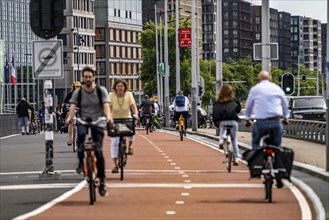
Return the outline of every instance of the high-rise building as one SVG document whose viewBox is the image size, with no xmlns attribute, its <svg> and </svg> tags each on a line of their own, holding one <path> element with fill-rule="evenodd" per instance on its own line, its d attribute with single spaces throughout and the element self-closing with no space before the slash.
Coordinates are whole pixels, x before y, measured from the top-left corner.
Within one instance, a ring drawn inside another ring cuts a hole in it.
<svg viewBox="0 0 329 220">
<path fill-rule="evenodd" d="M 322 71 L 322 54 L 321 33 L 321 21 L 317 20 L 311 18 L 305 17 L 303 19 L 303 38 L 304 60 L 304 65 L 311 70 L 317 70 Z"/>
<path fill-rule="evenodd" d="M 15 0 L 0 0 L 0 37 L 5 41 L 4 52 L 5 58 L 1 56 L 1 59 L 5 59 L 4 64 L 8 59 L 9 75 L 5 76 L 5 83 L 0 85 L 4 86 L 4 89 L 0 88 L 4 93 L 0 99 L 4 98 L 4 107 L 7 109 L 15 109 L 19 101 L 24 97 L 30 104 L 35 104 L 42 100 L 42 80 L 34 80 L 32 73 L 32 41 L 37 39 L 30 27 L 29 14 L 29 0 L 23 0 L 19 1 Z M 12 65 L 13 61 L 16 69 L 16 85 L 12 85 L 10 82 L 10 76 L 12 69 Z"/>
<path fill-rule="evenodd" d="M 261 34 L 262 32 L 261 28 L 262 28 L 261 7 L 261 6 L 252 5 L 251 9 L 252 13 L 252 27 L 253 39 L 253 43 L 260 43 L 262 38 Z M 279 33 L 278 28 L 279 21 L 278 20 L 278 10 L 271 8 L 270 9 L 270 43 L 278 43 L 278 37 Z M 272 59 L 271 64 L 274 67 L 278 67 L 278 61 Z"/>
<path fill-rule="evenodd" d="M 128 84 L 128 89 L 132 91 L 134 95 L 139 95 L 143 93 L 141 80 L 139 75 L 142 63 L 141 46 L 138 42 L 142 29 L 142 0 L 137 0 L 133 1 L 129 0 L 118 0 L 114 1 L 95 1 L 96 31 L 95 47 L 96 49 L 96 66 L 97 74 L 100 73 L 96 77 L 100 84 L 106 86 L 110 91 L 115 79 L 120 78 L 125 79 Z"/>
<path fill-rule="evenodd" d="M 222 28 L 223 32 L 223 61 L 230 57 L 234 60 L 247 57 L 247 56 L 252 55 L 252 38 L 251 15 L 251 3 L 243 0 L 223 0 L 222 6 L 223 16 L 223 24 Z"/>
<path fill-rule="evenodd" d="M 96 60 L 95 57 L 95 16 L 94 5 L 95 0 L 85 0 L 80 5 L 80 1 L 65 1 L 64 8 L 64 26 L 61 32 L 56 38 L 63 40 L 63 57 L 64 79 L 55 80 L 56 95 L 57 94 L 62 101 L 68 92 L 67 90 L 74 81 L 81 81 L 81 72 L 84 67 L 89 66 L 95 69 Z"/>
<path fill-rule="evenodd" d="M 327 23 L 325 24 L 321 24 L 321 33 L 322 31 L 321 35 L 322 51 L 322 55 L 323 63 L 322 68 L 324 72 L 324 59 L 326 58 L 328 61 L 328 57 L 326 53 L 327 53 L 327 45 L 328 47 L 327 38 Z"/>
<path fill-rule="evenodd" d="M 289 13 L 285 12 L 279 12 L 278 15 L 279 24 L 278 27 L 278 39 L 279 49 L 278 47 L 279 53 L 279 68 L 283 70 L 288 70 L 286 69 L 291 68 L 291 62 L 292 64 L 291 57 L 291 23 L 290 25 L 291 16 Z"/>
<path fill-rule="evenodd" d="M 298 69 L 298 64 L 304 65 L 304 52 L 303 48 L 304 42 L 303 37 L 303 17 L 301 16 L 291 16 L 291 51 L 292 67 L 293 71 Z"/>
<path fill-rule="evenodd" d="M 216 14 L 216 1 L 212 0 L 202 0 L 202 41 L 203 55 L 203 59 L 211 60 L 209 59 L 215 59 L 215 34 Z"/>
</svg>

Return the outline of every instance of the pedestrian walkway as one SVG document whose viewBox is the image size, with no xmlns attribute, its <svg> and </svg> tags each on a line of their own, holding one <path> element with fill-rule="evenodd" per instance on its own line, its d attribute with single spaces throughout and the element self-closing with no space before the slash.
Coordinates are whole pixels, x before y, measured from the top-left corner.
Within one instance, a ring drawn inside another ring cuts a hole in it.
<svg viewBox="0 0 329 220">
<path fill-rule="evenodd" d="M 314 171 L 329 181 L 329 172 L 325 171 L 326 167 L 326 145 L 312 142 L 295 139 L 287 138 L 283 138 L 282 145 L 283 146 L 293 149 L 295 154 L 295 161 L 294 165 L 297 169 L 299 168 L 310 172 Z M 239 147 L 242 149 L 251 149 L 251 132 L 241 132 L 239 131 L 237 136 L 238 140 Z M 190 128 L 188 131 L 190 133 L 197 133 L 201 135 L 205 135 L 214 138 L 218 140 L 218 136 L 216 136 L 216 129 L 212 128 L 208 128 L 204 129 L 198 129 L 197 132 L 192 132 Z"/>
</svg>

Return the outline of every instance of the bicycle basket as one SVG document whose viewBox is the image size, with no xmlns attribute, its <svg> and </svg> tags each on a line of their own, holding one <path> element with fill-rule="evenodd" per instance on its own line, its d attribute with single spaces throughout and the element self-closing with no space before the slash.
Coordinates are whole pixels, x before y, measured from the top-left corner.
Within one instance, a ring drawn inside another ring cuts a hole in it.
<svg viewBox="0 0 329 220">
<path fill-rule="evenodd" d="M 134 120 L 132 119 L 114 119 L 114 123 L 112 124 L 108 124 L 107 128 L 108 132 L 108 136 L 112 137 L 123 136 L 131 136 L 135 134 L 135 127 Z"/>
</svg>

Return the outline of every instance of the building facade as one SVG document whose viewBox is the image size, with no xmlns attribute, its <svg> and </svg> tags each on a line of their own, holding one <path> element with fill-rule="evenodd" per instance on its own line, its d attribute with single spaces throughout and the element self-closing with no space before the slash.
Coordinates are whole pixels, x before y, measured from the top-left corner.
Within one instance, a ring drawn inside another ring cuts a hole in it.
<svg viewBox="0 0 329 220">
<path fill-rule="evenodd" d="M 222 28 L 223 32 L 223 58 L 224 62 L 227 58 L 231 58 L 234 60 L 247 57 L 252 55 L 252 37 L 251 14 L 251 5 L 249 2 L 241 0 L 223 0 L 222 10 L 223 12 L 223 24 Z"/>
<path fill-rule="evenodd" d="M 21 99 L 24 98 L 30 103 L 34 105 L 41 101 L 43 92 L 42 80 L 37 80 L 33 79 L 32 68 L 32 41 L 37 39 L 30 27 L 30 18 L 29 5 L 30 1 L 26 0 L 17 1 L 11 0 L 0 0 L 0 37 L 4 42 L 4 57 L 0 59 L 5 59 L 4 63 L 8 62 L 8 71 L 5 75 L 4 83 L 1 84 L 0 99 L 3 101 L 5 109 L 14 109 Z M 10 75 L 13 69 L 13 65 L 16 70 L 16 85 L 11 84 Z"/>
<path fill-rule="evenodd" d="M 125 79 L 128 84 L 128 89 L 132 91 L 135 96 L 139 96 L 143 94 L 142 85 L 139 75 L 142 63 L 141 46 L 138 42 L 142 29 L 142 0 L 131 1 L 129 0 L 120 0 L 116 1 L 96 1 L 95 4 L 96 26 L 96 37 L 95 41 L 96 55 L 96 69 L 99 74 L 99 80 L 100 84 L 106 86 L 110 92 L 116 78 L 120 78 Z"/>
<path fill-rule="evenodd" d="M 291 16 L 291 50 L 292 68 L 295 72 L 298 68 L 298 64 L 300 64 L 304 65 L 304 51 L 303 28 L 303 17 L 301 16 Z"/>
<path fill-rule="evenodd" d="M 327 38 L 327 23 L 325 24 L 321 24 L 321 33 L 322 31 L 321 35 L 322 51 L 322 56 L 323 64 L 322 66 L 323 72 L 325 71 L 324 66 L 325 68 L 325 60 L 328 60 L 327 53 L 326 55 L 327 51 L 327 45 L 328 47 Z"/>
<path fill-rule="evenodd" d="M 216 5 L 217 5 L 215 0 L 202 0 L 202 39 L 203 59 L 204 59 L 208 60 L 215 59 L 215 52 L 216 48 L 215 45 L 215 38 L 216 10 Z"/>
<path fill-rule="evenodd" d="M 278 15 L 278 22 L 279 20 L 278 29 L 278 42 L 279 46 L 278 50 L 279 54 L 279 68 L 283 70 L 287 70 L 287 69 L 291 68 L 292 63 L 291 54 L 291 26 L 290 19 L 291 21 L 291 16 L 289 13 L 285 12 L 279 12 Z"/>
</svg>

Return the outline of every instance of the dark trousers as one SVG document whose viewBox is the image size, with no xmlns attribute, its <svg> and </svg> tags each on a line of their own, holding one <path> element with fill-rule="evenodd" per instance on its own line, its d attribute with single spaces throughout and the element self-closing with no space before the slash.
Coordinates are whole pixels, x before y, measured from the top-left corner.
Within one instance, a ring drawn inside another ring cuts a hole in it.
<svg viewBox="0 0 329 220">
<path fill-rule="evenodd" d="M 104 180 L 105 176 L 105 162 L 102 150 L 104 133 L 104 129 L 96 126 L 91 126 L 91 130 L 93 141 L 96 145 L 97 146 L 97 150 L 95 150 L 95 154 L 97 159 L 97 176 L 101 181 Z M 78 144 L 79 148 L 78 153 L 78 157 L 80 161 L 83 160 L 84 156 L 84 151 L 83 146 L 85 139 L 85 137 L 88 132 L 88 126 L 86 125 L 81 124 L 77 124 L 78 134 Z"/>
</svg>

